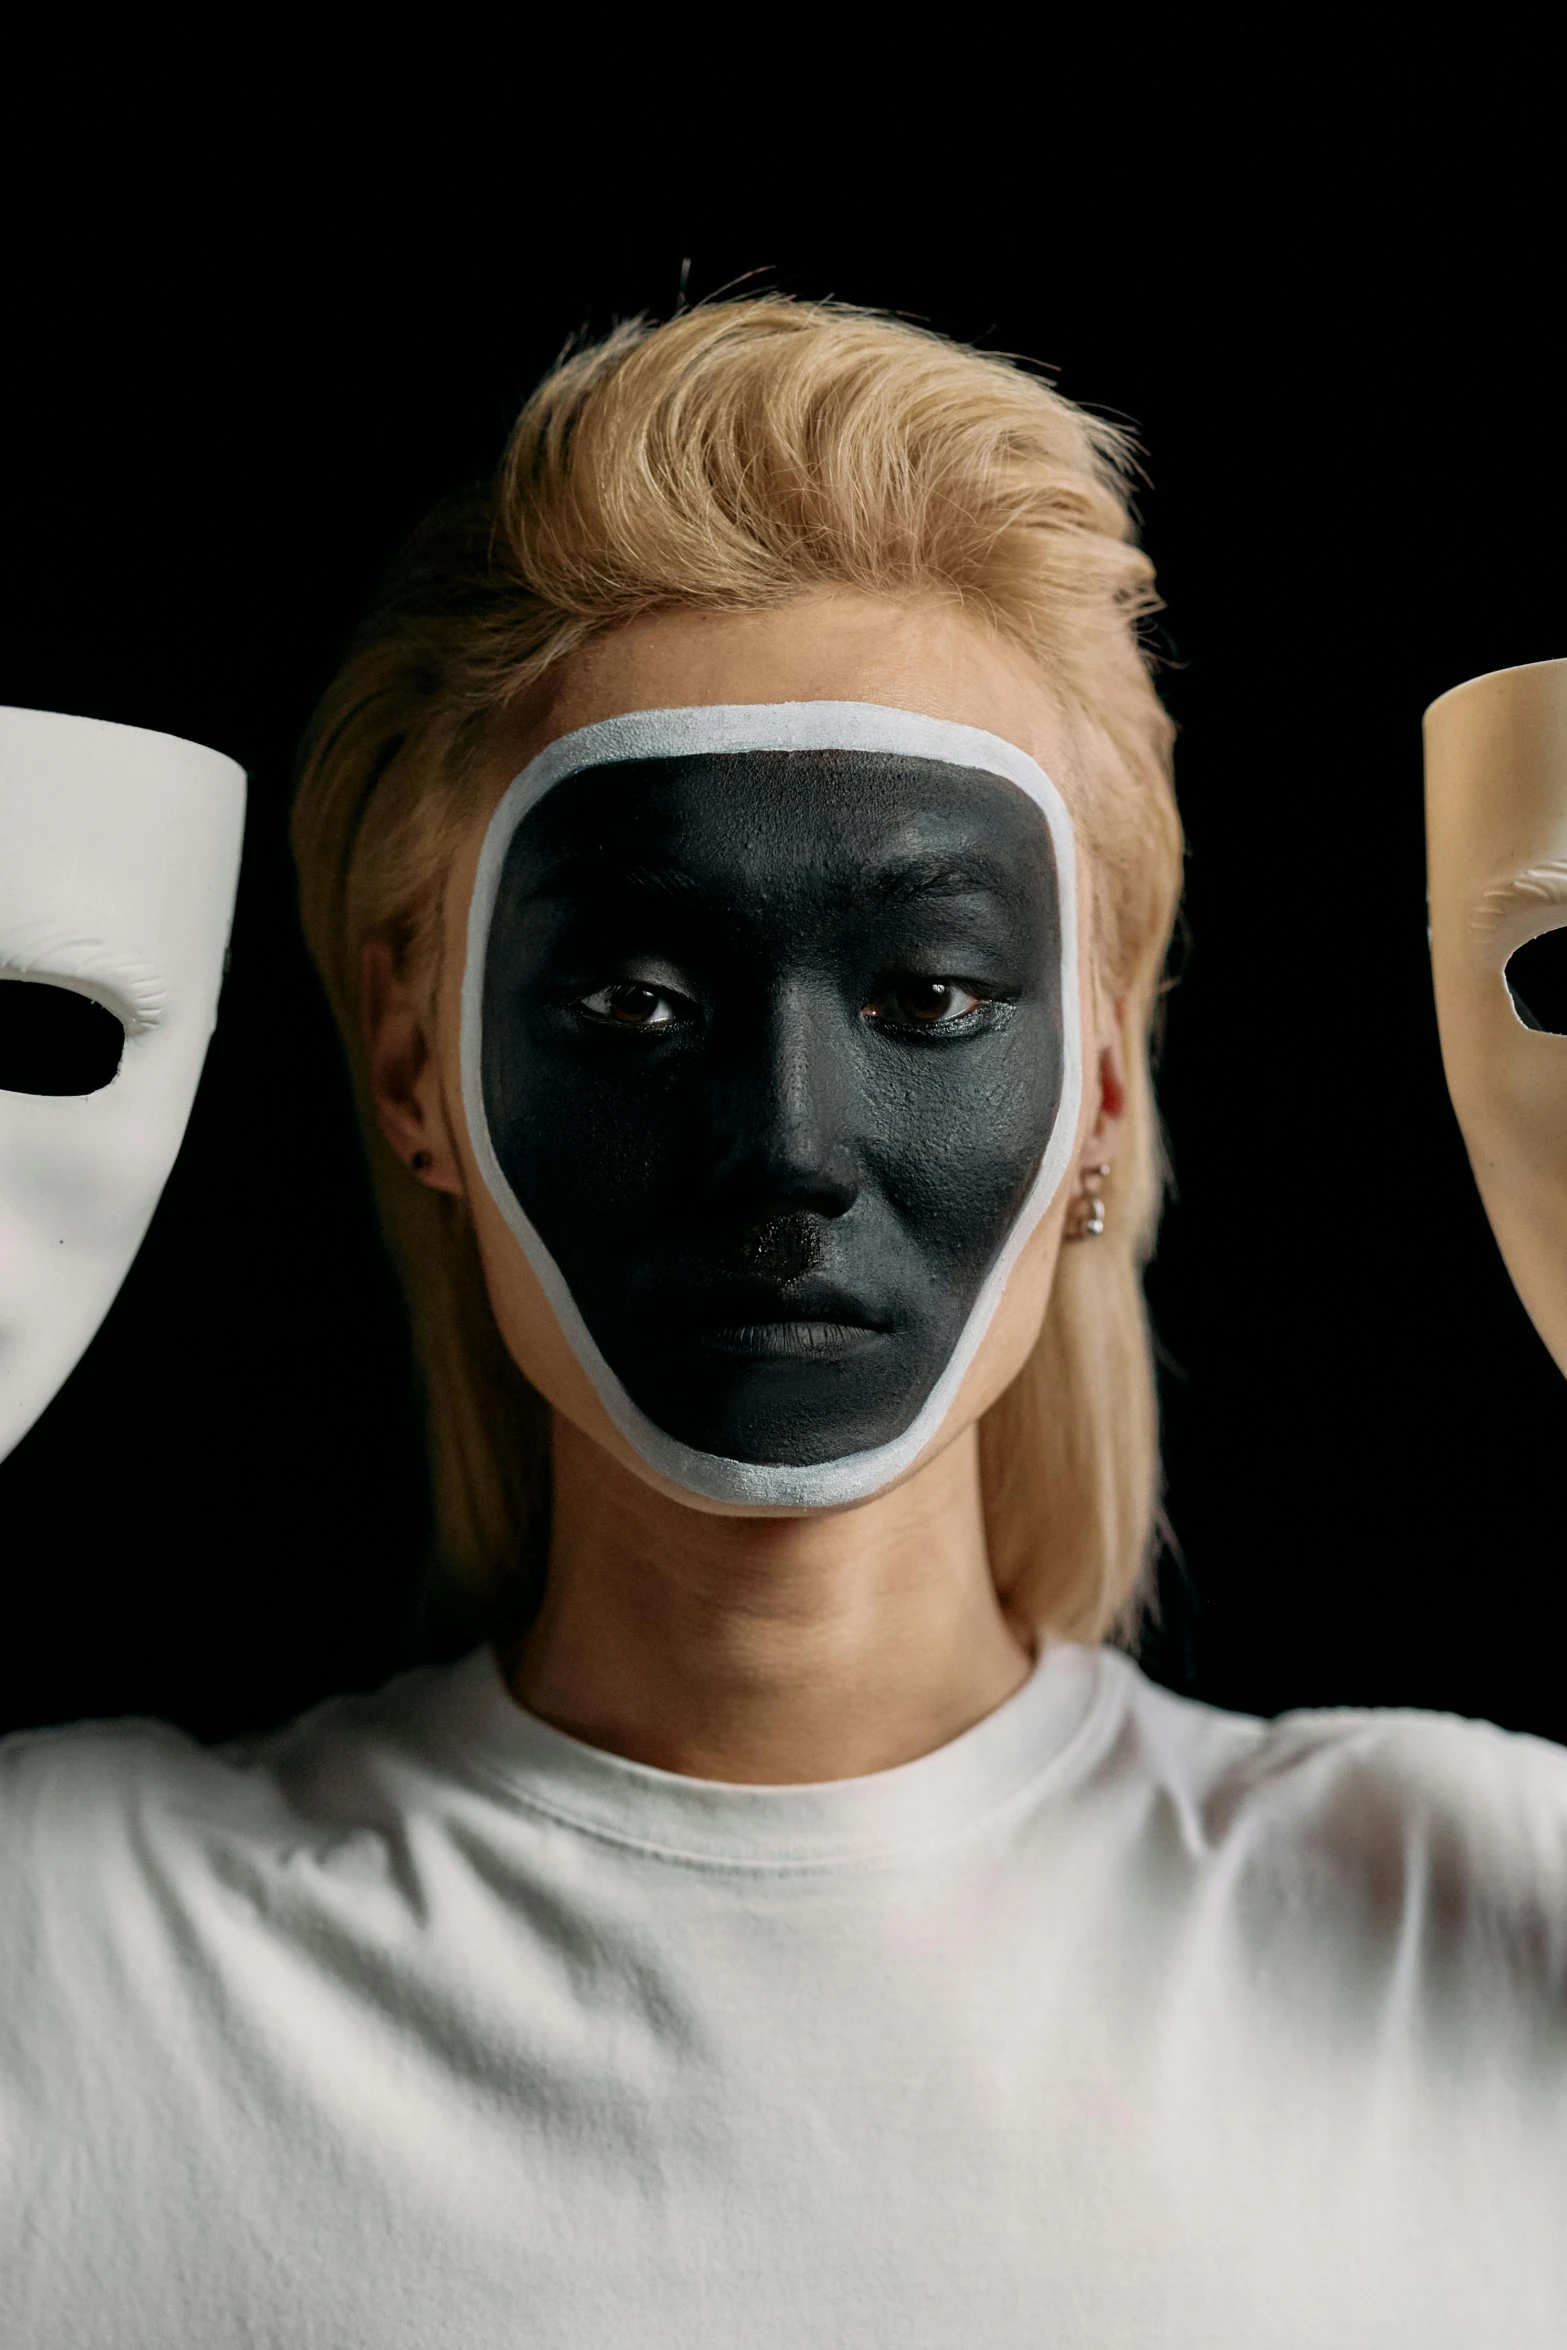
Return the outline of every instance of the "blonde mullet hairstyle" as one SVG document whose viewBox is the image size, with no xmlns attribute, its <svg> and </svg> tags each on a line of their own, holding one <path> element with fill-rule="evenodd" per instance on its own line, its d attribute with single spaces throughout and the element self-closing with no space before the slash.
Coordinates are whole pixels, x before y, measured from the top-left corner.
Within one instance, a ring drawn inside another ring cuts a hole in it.
<svg viewBox="0 0 1567 2350">
<path fill-rule="evenodd" d="M 658 608 L 759 612 L 829 585 L 896 599 L 944 597 L 1036 661 L 1067 720 L 1073 770 L 1056 778 L 1073 808 L 1092 897 L 1095 984 L 1122 1007 L 1131 1096 L 1102 1238 L 1065 1248 L 1041 1337 L 1022 1373 L 980 1423 L 980 1454 L 993 1575 L 1011 1612 L 1079 1640 L 1127 1634 L 1141 1606 L 1159 1510 L 1156 1398 L 1141 1279 L 1158 1213 L 1163 1167 L 1149 1075 L 1149 1037 L 1181 878 L 1182 846 L 1170 778 L 1171 729 L 1143 660 L 1139 625 L 1156 606 L 1151 565 L 1132 538 L 1124 438 L 1015 365 L 875 313 L 771 297 L 699 307 L 657 327 L 635 322 L 561 362 L 527 401 L 491 488 L 437 513 L 419 533 L 321 703 L 307 741 L 292 825 L 306 935 L 343 1030 L 385 1230 L 406 1286 L 426 1390 L 439 1545 L 446 1566 L 501 1617 L 535 1604 L 548 1527 L 548 1410 L 506 1356 L 488 1307 L 472 1229 L 463 1204 L 422 1186 L 381 1140 L 369 1095 L 359 1009 L 362 950 L 377 935 L 434 1008 L 445 873 L 474 807 L 476 759 L 493 724 L 589 640 Z"/>
</svg>

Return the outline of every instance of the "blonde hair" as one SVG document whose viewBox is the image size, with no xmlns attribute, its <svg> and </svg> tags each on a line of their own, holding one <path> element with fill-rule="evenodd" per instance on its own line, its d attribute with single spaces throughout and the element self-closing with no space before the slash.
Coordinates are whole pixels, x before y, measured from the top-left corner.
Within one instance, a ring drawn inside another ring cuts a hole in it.
<svg viewBox="0 0 1567 2350">
<path fill-rule="evenodd" d="M 1132 1622 L 1152 1550 L 1159 1491 L 1155 1390 L 1140 1278 L 1158 1212 L 1162 1162 L 1148 1069 L 1149 1032 L 1179 888 L 1182 848 L 1170 779 L 1171 727 L 1150 682 L 1138 628 L 1155 604 L 1151 563 L 1132 540 L 1125 439 L 1016 366 L 875 313 L 768 298 L 703 306 L 658 326 L 632 324 L 558 364 L 522 409 L 492 488 L 431 517 L 324 697 L 308 738 L 293 824 L 306 934 L 337 1014 L 353 1072 L 383 1220 L 406 1287 L 425 1379 L 439 1536 L 447 1565 L 473 1589 L 522 1606 L 535 1585 L 548 1511 L 547 1409 L 504 1353 L 463 1204 L 420 1185 L 380 1138 L 366 1084 L 358 992 L 363 942 L 378 935 L 434 1004 L 445 871 L 473 807 L 475 757 L 495 719 L 588 640 L 659 607 L 765 611 L 821 585 L 951 599 L 1037 660 L 1069 727 L 1075 771 L 1058 779 L 1072 801 L 1092 890 L 1097 981 L 1123 1008 L 1131 1093 L 1103 1239 L 1065 1249 L 1040 1338 L 1022 1373 L 982 1420 L 978 1437 L 993 1576 L 1014 1613 L 1092 1640 Z"/>
</svg>

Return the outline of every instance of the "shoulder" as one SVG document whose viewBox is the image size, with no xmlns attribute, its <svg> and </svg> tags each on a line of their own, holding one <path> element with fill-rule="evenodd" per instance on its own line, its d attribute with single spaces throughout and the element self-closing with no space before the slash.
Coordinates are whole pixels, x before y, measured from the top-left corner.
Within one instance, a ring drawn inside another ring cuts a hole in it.
<svg viewBox="0 0 1567 2350">
<path fill-rule="evenodd" d="M 400 1676 L 376 1694 L 331 1699 L 276 1731 L 210 1748 L 169 1724 L 143 1719 L 90 1722 L 18 1733 L 0 1741 L 0 1934 L 30 1911 L 96 1907 L 194 1868 L 223 1851 L 321 1845 L 396 1821 L 443 1767 L 437 1736 L 447 1672 L 433 1668 Z"/>
<path fill-rule="evenodd" d="M 1567 1855 L 1567 1748 L 1477 1720 L 1409 1709 L 1315 1709 L 1290 1712 L 1274 1720 L 1239 1714 L 1173 1694 L 1148 1680 L 1127 1658 L 1107 1653 L 1105 1668 L 1122 1686 L 1122 1738 L 1135 1754 L 1138 1771 L 1178 1813 L 1194 1845 L 1206 1849 L 1282 1834 L 1381 1856 L 1411 1846 L 1467 1848 L 1494 1873 L 1560 1867 Z"/>
<path fill-rule="evenodd" d="M 209 1758 L 198 1743 L 172 1726 L 149 1719 L 130 1718 L 108 1721 L 91 1721 L 14 1733 L 0 1741 L 0 1867 L 10 1873 L 27 1856 L 57 1855 L 62 1859 L 98 1840 L 112 1821 L 128 1822 L 154 1790 L 169 1791 L 198 1779 L 210 1769 Z"/>
<path fill-rule="evenodd" d="M 1567 1751 L 1545 1740 L 1450 1715 L 1391 1710 L 1293 1713 L 1276 1722 L 1234 1793 L 1267 1814 L 1316 1875 L 1352 1888 L 1369 1914 L 1397 1915 L 1407 1929 L 1417 1913 L 1447 1945 L 1512 1946 L 1517 1956 L 1537 1960 L 1549 1978 L 1567 1992 Z"/>
<path fill-rule="evenodd" d="M 97 2016 L 120 2017 L 116 1988 L 161 1981 L 171 1826 L 211 1766 L 201 1747 L 167 1725 L 133 1719 L 21 1732 L 0 1741 L 0 1982 L 0 2172 L 55 2097 L 71 2105 L 103 2050 Z"/>
<path fill-rule="evenodd" d="M 1134 1743 L 1143 1770 L 1192 1813 L 1204 1841 L 1225 1837 L 1256 1817 L 1347 1820 L 1376 1836 L 1414 1826 L 1461 1833 L 1469 1826 L 1486 1839 L 1555 1853 L 1567 1825 L 1567 1749 L 1542 1738 L 1503 1730 L 1489 1722 L 1409 1709 L 1302 1709 L 1268 1721 L 1179 1696 L 1152 1682 L 1126 1657 L 1106 1651 L 1104 1668 L 1122 1687 L 1123 1735 Z"/>
<path fill-rule="evenodd" d="M 1127 1683 L 1122 1737 L 1136 1749 L 1136 1770 L 1193 1870 L 1240 1923 L 1290 1919 L 1308 1949 L 1321 1931 L 1341 1947 L 1400 1949 L 1409 1963 L 1473 1977 L 1526 1979 L 1557 2004 L 1567 2001 L 1567 1749 L 1481 1721 L 1404 1709 L 1328 1709 L 1292 1712 L 1272 1721 L 1226 1713 L 1158 1689 L 1123 1658 L 1110 1665 Z"/>
</svg>

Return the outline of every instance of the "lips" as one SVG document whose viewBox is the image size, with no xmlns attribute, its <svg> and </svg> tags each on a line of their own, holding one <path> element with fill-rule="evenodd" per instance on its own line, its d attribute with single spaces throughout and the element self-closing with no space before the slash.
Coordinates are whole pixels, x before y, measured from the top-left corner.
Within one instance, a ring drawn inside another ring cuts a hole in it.
<svg viewBox="0 0 1567 2350">
<path fill-rule="evenodd" d="M 821 1321 L 778 1321 L 722 1327 L 704 1334 L 695 1341 L 702 1352 L 753 1361 L 838 1362 L 882 1343 L 887 1334 L 867 1326 Z"/>
<path fill-rule="evenodd" d="M 680 1318 L 687 1326 L 687 1345 L 703 1354 L 756 1362 L 834 1363 L 862 1353 L 886 1340 L 889 1324 L 850 1291 L 817 1278 L 779 1284 L 755 1277 L 717 1283 L 686 1300 Z"/>
</svg>

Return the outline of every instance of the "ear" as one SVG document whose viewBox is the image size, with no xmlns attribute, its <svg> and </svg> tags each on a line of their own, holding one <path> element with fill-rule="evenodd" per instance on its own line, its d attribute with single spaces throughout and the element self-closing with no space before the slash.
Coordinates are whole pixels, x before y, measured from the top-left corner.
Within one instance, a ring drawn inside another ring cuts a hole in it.
<svg viewBox="0 0 1567 2350">
<path fill-rule="evenodd" d="M 380 1128 L 390 1148 L 426 1186 L 462 1197 L 465 1189 L 449 1126 L 431 1015 L 397 968 L 390 942 L 378 935 L 366 941 L 361 958 L 361 1016 L 370 1086 Z"/>
<path fill-rule="evenodd" d="M 1110 1007 L 1111 1018 L 1101 1027 L 1097 1064 L 1085 1072 L 1087 1101 L 1094 1119 L 1081 1148 L 1081 1159 L 1094 1166 L 1109 1166 L 1113 1161 L 1121 1136 L 1128 1096 L 1124 1030 L 1125 998 L 1119 998 Z M 1098 1086 L 1097 1108 L 1093 1107 L 1095 1079 Z"/>
</svg>

